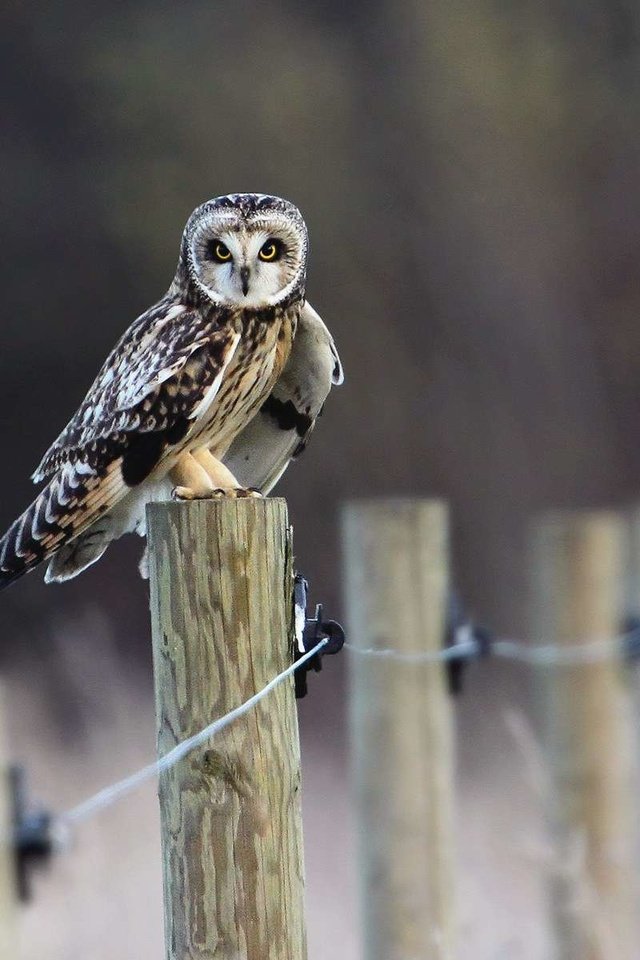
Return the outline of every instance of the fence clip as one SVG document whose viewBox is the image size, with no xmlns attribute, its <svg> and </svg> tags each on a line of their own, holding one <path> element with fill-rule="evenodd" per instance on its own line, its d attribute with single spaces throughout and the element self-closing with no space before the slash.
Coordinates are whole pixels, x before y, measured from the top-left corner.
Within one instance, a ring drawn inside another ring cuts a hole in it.
<svg viewBox="0 0 640 960">
<path fill-rule="evenodd" d="M 343 628 L 336 621 L 324 618 L 323 608 L 322 604 L 317 604 L 314 618 L 307 618 L 308 582 L 302 575 L 296 573 L 294 583 L 294 609 L 296 642 L 295 657 L 296 661 L 307 652 L 311 650 L 323 639 L 327 640 L 326 646 L 295 672 L 295 691 L 297 700 L 307 696 L 307 673 L 312 670 L 319 673 L 322 669 L 322 657 L 327 654 L 332 655 L 338 653 L 344 645 L 345 635 Z"/>
<path fill-rule="evenodd" d="M 10 770 L 10 779 L 13 809 L 13 841 L 15 856 L 17 889 L 20 899 L 24 902 L 30 901 L 32 892 L 30 881 L 33 868 L 47 862 L 55 849 L 53 818 L 49 813 L 42 811 L 31 811 L 27 802 L 26 779 L 25 769 L 18 765 L 13 765 Z"/>
<path fill-rule="evenodd" d="M 454 696 L 462 693 L 464 676 L 469 659 L 487 658 L 491 653 L 493 633 L 488 629 L 476 624 L 468 617 L 458 594 L 453 590 L 449 596 L 448 602 L 446 631 L 444 647 L 447 654 L 447 672 L 449 692 Z"/>
<path fill-rule="evenodd" d="M 637 664 L 640 659 L 640 615 L 636 614 L 630 614 L 625 619 L 622 625 L 623 635 L 623 653 L 626 660 L 629 665 Z"/>
</svg>

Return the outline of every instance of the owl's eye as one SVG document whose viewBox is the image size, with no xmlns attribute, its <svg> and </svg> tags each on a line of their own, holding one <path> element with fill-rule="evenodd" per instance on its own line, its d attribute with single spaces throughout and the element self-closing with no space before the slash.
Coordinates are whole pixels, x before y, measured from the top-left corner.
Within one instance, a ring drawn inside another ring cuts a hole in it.
<svg viewBox="0 0 640 960">
<path fill-rule="evenodd" d="M 229 249 L 223 242 L 216 240 L 211 240 L 208 245 L 208 254 L 211 259 L 217 262 L 222 263 L 230 261 L 232 259 L 232 255 Z"/>
<path fill-rule="evenodd" d="M 273 238 L 266 241 L 259 251 L 259 258 L 265 262 L 271 262 L 279 259 L 282 254 L 283 246 L 281 242 Z"/>
</svg>

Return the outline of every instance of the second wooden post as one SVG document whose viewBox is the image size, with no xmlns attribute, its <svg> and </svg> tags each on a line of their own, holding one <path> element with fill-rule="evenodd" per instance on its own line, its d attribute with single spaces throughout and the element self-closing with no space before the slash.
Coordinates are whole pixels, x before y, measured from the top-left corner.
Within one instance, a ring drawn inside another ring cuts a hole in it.
<svg viewBox="0 0 640 960">
<path fill-rule="evenodd" d="M 346 508 L 343 527 L 346 590 L 350 640 L 360 650 L 382 651 L 380 656 L 353 651 L 350 665 L 353 774 L 356 797 L 364 948 L 365 960 L 452 960 L 454 953 L 454 849 L 453 724 L 444 666 L 435 660 L 442 651 L 448 586 L 448 542 L 446 506 L 434 501 L 391 500 L 354 503 Z"/>
<path fill-rule="evenodd" d="M 628 680 L 621 645 L 614 644 L 622 623 L 625 551 L 625 529 L 621 517 L 606 513 L 560 514 L 545 517 L 536 527 L 532 553 L 534 631 L 537 639 L 556 642 L 559 662 L 539 667 L 538 679 L 543 707 L 550 786 L 549 810 L 554 856 L 550 868 L 550 904 L 555 944 L 554 956 L 560 960 L 635 960 L 638 954 L 638 878 L 636 866 L 636 746 Z"/>
<path fill-rule="evenodd" d="M 253 710 L 159 777 L 162 834 L 167 960 L 306 960 L 306 944 L 303 911 L 303 868 L 298 727 L 292 679 L 277 688 Z M 284 500 L 241 500 L 152 505 L 148 510 L 152 617 L 159 756 L 249 698 L 291 663 L 292 583 L 290 532 Z"/>
</svg>

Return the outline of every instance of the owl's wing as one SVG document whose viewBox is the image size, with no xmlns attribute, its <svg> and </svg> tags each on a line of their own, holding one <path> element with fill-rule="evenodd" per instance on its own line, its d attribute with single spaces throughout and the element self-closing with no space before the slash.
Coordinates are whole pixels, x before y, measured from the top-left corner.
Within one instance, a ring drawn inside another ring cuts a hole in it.
<svg viewBox="0 0 640 960">
<path fill-rule="evenodd" d="M 172 299 L 166 298 L 135 321 L 111 352 L 75 415 L 46 453 L 32 478 L 35 483 L 52 476 L 69 460 L 93 444 L 123 432 L 148 432 L 161 428 L 171 411 L 162 412 L 153 402 L 160 386 L 180 374 L 192 354 L 208 343 L 212 335 L 211 322 L 205 322 L 201 314 Z"/>
<path fill-rule="evenodd" d="M 0 589 L 83 533 L 138 485 L 184 440 L 215 397 L 239 340 L 239 334 L 183 307 L 179 312 L 175 303 L 162 310 L 155 308 L 136 321 L 111 354 L 76 415 L 46 456 L 36 476 L 51 478 L 32 504 L 13 524 L 0 540 Z"/>
<path fill-rule="evenodd" d="M 224 458 L 224 462 L 243 486 L 256 488 L 266 494 L 275 486 L 292 459 L 303 451 L 332 386 L 343 383 L 343 370 L 333 339 L 323 321 L 308 302 L 303 308 L 289 359 L 272 392 L 257 414 L 238 436 Z"/>
</svg>

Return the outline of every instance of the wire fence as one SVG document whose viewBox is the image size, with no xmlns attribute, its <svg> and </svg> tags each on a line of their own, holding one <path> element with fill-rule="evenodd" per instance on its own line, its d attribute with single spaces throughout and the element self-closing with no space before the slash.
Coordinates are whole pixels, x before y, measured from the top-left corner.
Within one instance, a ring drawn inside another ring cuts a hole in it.
<svg viewBox="0 0 640 960">
<path fill-rule="evenodd" d="M 222 717 L 217 719 L 194 735 L 179 743 L 161 758 L 145 766 L 134 773 L 104 788 L 59 816 L 58 819 L 62 826 L 71 826 L 87 820 L 110 806 L 148 781 L 170 769 L 196 748 L 221 732 L 238 719 L 252 710 L 281 684 L 327 645 L 328 639 L 323 639 L 294 663 L 270 681 L 266 686 L 240 705 Z"/>
<path fill-rule="evenodd" d="M 430 909 L 420 929 L 454 930 L 455 826 L 456 772 L 454 711 L 448 693 L 459 693 L 467 664 L 486 664 L 482 677 L 490 682 L 498 660 L 526 667 L 546 705 L 540 750 L 546 778 L 542 801 L 555 831 L 549 841 L 564 869 L 565 855 L 577 832 L 591 843 L 607 863 L 609 835 L 622 850 L 631 834 L 625 812 L 636 800 L 626 779 L 634 761 L 627 712 L 628 675 L 621 670 L 591 666 L 608 662 L 628 668 L 640 659 L 640 618 L 618 618 L 613 602 L 607 616 L 589 616 L 590 580 L 581 592 L 571 582 L 576 598 L 558 575 L 559 594 L 587 616 L 539 617 L 541 637 L 525 639 L 497 635 L 472 623 L 462 604 L 448 604 L 445 631 L 436 620 L 422 615 L 442 599 L 429 595 L 416 601 L 416 613 L 405 619 L 400 615 L 413 599 L 398 589 L 398 598 L 385 596 L 386 606 L 362 603 L 352 618 L 361 627 L 345 644 L 354 692 L 350 721 L 354 768 L 360 770 L 356 788 L 357 819 L 364 841 L 361 852 L 364 882 L 371 872 L 368 847 L 382 816 L 392 813 L 393 826 L 382 831 L 374 853 L 392 860 L 397 837 L 415 832 L 417 845 L 428 823 L 432 878 L 444 891 L 441 907 Z M 52 819 L 52 835 L 65 848 L 78 827 L 97 817 L 146 783 L 161 776 L 268 699 L 271 693 L 299 670 L 319 669 L 318 655 L 336 652 L 345 637 L 339 625 L 323 620 L 321 604 L 317 606 L 315 620 L 306 620 L 306 593 L 302 604 L 296 595 L 295 618 L 298 659 L 242 704 L 214 720 L 202 713 L 178 737 L 204 723 L 203 729 L 179 742 L 163 756 L 107 786 Z M 581 862 L 575 876 L 561 875 L 570 895 L 576 883 L 593 879 Z M 159 785 L 170 793 L 181 778 L 194 773 L 187 763 Z M 571 814 L 558 828 L 556 813 L 560 810 L 588 810 L 588 816 Z M 611 897 L 611 916 L 624 916 L 622 898 Z M 366 585 L 377 601 L 385 573 Z M 413 891 L 423 882 L 421 867 L 408 877 Z M 268 717 L 267 707 L 260 707 L 255 723 Z M 269 771 L 278 779 L 278 765 L 268 760 Z M 329 637 L 319 637 L 330 625 L 338 627 Z M 372 929 L 373 907 L 367 915 L 366 930 Z M 605 798 L 599 806 L 591 803 L 592 795 Z M 399 743 L 411 745 L 411 751 L 396 750 Z M 276 713 L 280 705 L 276 697 L 270 704 Z M 198 637 L 202 620 L 192 626 Z M 193 855 L 190 851 L 182 860 L 188 865 Z M 296 676 L 296 695 L 303 679 Z M 632 875 L 625 860 L 621 869 Z M 395 906 L 400 917 L 405 906 Z"/>
<path fill-rule="evenodd" d="M 565 645 L 532 643 L 521 640 L 502 638 L 494 639 L 483 630 L 481 640 L 475 636 L 472 623 L 458 628 L 455 632 L 454 642 L 439 652 L 406 652 L 383 648 L 362 648 L 348 643 L 344 644 L 345 649 L 354 655 L 414 664 L 475 659 L 492 656 L 533 666 L 549 666 L 589 664 L 614 659 L 636 659 L 640 654 L 640 630 L 636 627 L 611 639 L 598 639 L 572 643 Z"/>
<path fill-rule="evenodd" d="M 413 665 L 470 660 L 491 656 L 535 667 L 586 665 L 613 659 L 636 658 L 640 652 L 640 632 L 637 627 L 614 638 L 572 643 L 564 647 L 552 644 L 538 644 L 506 638 L 493 639 L 484 632 L 481 640 L 476 638 L 472 624 L 466 624 L 456 629 L 453 643 L 439 652 L 404 652 L 386 648 L 361 648 L 349 643 L 344 643 L 344 649 L 356 658 L 368 658 Z M 193 736 L 178 744 L 164 756 L 122 779 L 102 789 L 59 816 L 57 821 L 62 830 L 70 828 L 95 816 L 161 773 L 168 770 L 199 746 L 211 739 L 253 709 L 284 681 L 307 663 L 327 645 L 328 639 L 323 639 L 288 668 L 275 677 L 260 691 L 226 715 L 215 720 Z"/>
</svg>

